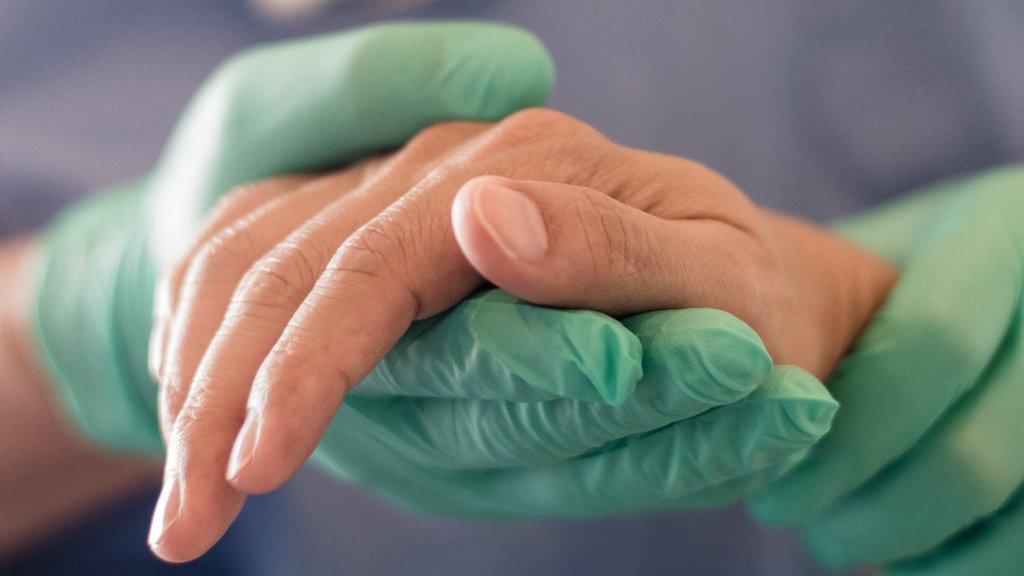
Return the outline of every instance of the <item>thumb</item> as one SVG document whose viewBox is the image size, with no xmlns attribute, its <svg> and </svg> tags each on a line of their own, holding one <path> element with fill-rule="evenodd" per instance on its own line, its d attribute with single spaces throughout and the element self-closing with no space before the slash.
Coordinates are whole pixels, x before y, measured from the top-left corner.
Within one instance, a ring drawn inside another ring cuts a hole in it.
<svg viewBox="0 0 1024 576">
<path fill-rule="evenodd" d="M 662 219 L 622 203 L 596 190 L 575 185 L 511 180 L 491 175 L 472 179 L 458 191 L 451 211 L 456 240 L 470 264 L 490 282 L 530 302 L 552 306 L 592 309 L 617 316 L 656 309 L 701 306 L 707 299 L 699 281 L 692 280 L 695 271 L 707 270 L 703 261 L 711 249 L 702 245 L 700 230 L 684 229 L 687 223 Z"/>
<path fill-rule="evenodd" d="M 181 238 L 192 238 L 200 221 L 219 196 L 238 185 L 286 173 L 334 167 L 400 145 L 426 126 L 446 120 L 496 120 L 524 108 L 542 105 L 553 84 L 553 66 L 545 49 L 535 37 L 520 29 L 497 24 L 454 22 L 386 24 L 254 49 L 229 60 L 204 84 L 179 123 L 151 180 L 155 205 L 158 262 L 165 262 L 183 248 Z"/>
</svg>

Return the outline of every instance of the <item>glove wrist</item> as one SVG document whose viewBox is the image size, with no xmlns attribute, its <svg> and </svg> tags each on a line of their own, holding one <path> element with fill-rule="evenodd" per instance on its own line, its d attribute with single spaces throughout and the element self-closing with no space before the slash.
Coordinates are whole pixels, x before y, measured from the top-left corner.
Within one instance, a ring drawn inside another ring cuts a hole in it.
<svg viewBox="0 0 1024 576">
<path fill-rule="evenodd" d="M 67 213 L 49 230 L 40 250 L 34 312 L 36 339 L 43 365 L 79 428 L 94 441 L 111 449 L 134 452 L 158 452 L 163 449 L 156 418 L 157 388 L 145 368 L 150 325 L 154 274 L 147 263 L 145 218 L 141 217 L 145 187 L 115 190 L 89 200 Z"/>
</svg>

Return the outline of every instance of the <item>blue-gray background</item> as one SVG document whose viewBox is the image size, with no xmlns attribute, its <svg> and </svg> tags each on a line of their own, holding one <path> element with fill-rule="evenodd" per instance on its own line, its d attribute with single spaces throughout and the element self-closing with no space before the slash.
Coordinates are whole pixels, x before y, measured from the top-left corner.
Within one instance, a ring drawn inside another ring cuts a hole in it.
<svg viewBox="0 0 1024 576">
<path fill-rule="evenodd" d="M 548 45 L 559 68 L 553 106 L 585 119 L 621 143 L 696 158 L 727 174 L 759 203 L 823 220 L 844 215 L 938 179 L 1024 158 L 1024 4 L 1016 0 L 938 0 L 821 2 L 816 0 L 749 1 L 449 0 L 402 8 L 393 2 L 342 2 L 299 21 L 269 18 L 242 1 L 6 0 L 0 3 L 0 235 L 33 230 L 74 199 L 145 172 L 153 164 L 178 113 L 205 75 L 222 59 L 247 45 L 394 18 L 481 18 L 519 24 L 537 33 Z M 784 576 L 820 574 L 788 532 L 755 528 L 738 509 L 626 519 L 498 525 L 441 521 L 410 516 L 308 470 L 266 506 L 289 518 L 264 529 L 265 538 L 237 538 L 250 552 L 295 559 L 294 574 L 768 574 Z M 142 547 L 142 535 L 123 545 Z"/>
</svg>

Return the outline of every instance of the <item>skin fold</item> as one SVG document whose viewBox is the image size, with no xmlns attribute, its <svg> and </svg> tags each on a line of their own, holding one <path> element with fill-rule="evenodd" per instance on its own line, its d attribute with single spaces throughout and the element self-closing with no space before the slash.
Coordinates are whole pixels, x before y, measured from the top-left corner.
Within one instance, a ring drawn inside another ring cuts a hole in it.
<svg viewBox="0 0 1024 576">
<path fill-rule="evenodd" d="M 164 489 L 155 513 L 149 541 L 159 556 L 177 562 L 195 557 L 220 536 L 240 509 L 245 494 L 272 490 L 293 474 L 314 449 L 348 391 L 370 372 L 415 320 L 431 317 L 453 306 L 489 281 L 528 301 L 547 306 L 592 309 L 620 317 L 650 310 L 704 307 L 727 311 L 756 329 L 776 363 L 799 366 L 820 378 L 827 376 L 886 297 L 897 275 L 891 266 L 838 237 L 806 223 L 756 208 L 730 181 L 694 161 L 620 147 L 577 119 L 549 110 L 530 109 L 495 124 L 449 122 L 426 129 L 395 155 L 373 159 L 319 178 L 289 177 L 243 187 L 220 204 L 189 254 L 170 272 L 160 292 L 150 367 L 161 383 L 161 421 L 168 447 Z"/>
</svg>

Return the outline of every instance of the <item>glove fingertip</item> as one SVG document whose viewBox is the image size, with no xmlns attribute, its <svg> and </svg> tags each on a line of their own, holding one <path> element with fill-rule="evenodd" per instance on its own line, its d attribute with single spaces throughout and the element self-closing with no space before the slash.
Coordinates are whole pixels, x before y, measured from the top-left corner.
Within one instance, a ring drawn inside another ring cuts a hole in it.
<svg viewBox="0 0 1024 576">
<path fill-rule="evenodd" d="M 814 443 L 830 431 L 832 422 L 839 408 L 839 404 L 820 381 L 809 373 L 795 366 L 777 366 L 774 371 L 767 386 L 762 387 L 765 397 L 772 397 L 781 400 L 784 411 L 793 424 L 794 435 L 802 435 Z"/>
<path fill-rule="evenodd" d="M 709 406 L 726 405 L 745 397 L 764 382 L 772 371 L 772 361 L 759 336 L 741 320 L 725 312 L 709 309 L 689 309 L 660 311 L 643 314 L 624 320 L 624 324 L 637 335 L 644 349 L 644 365 L 651 371 L 660 370 L 689 396 L 702 399 Z"/>
<path fill-rule="evenodd" d="M 555 67 L 549 52 L 537 37 L 525 29 L 496 23 L 457 23 L 452 25 L 467 27 L 466 33 L 456 35 L 450 50 L 450 59 L 442 80 L 452 80 L 451 70 L 466 67 L 477 71 L 476 78 L 479 84 L 438 91 L 450 98 L 449 105 L 453 112 L 472 109 L 474 118 L 498 120 L 517 110 L 544 105 L 555 83 Z"/>
<path fill-rule="evenodd" d="M 781 366 L 776 368 L 769 382 L 751 396 L 760 395 L 778 402 L 788 422 L 789 438 L 805 447 L 811 447 L 829 432 L 840 405 L 817 379 L 802 369 L 790 366 Z M 761 523 L 772 525 L 785 525 L 806 521 L 810 511 L 796 505 L 799 496 L 777 482 L 754 497 L 749 506 L 752 515 Z"/>
<path fill-rule="evenodd" d="M 356 108 L 367 121 L 391 123 L 396 134 L 404 133 L 405 137 L 432 123 L 463 119 L 482 121 L 498 120 L 520 109 L 542 105 L 546 101 L 554 83 L 554 66 L 546 50 L 537 38 L 525 30 L 507 25 L 478 22 L 447 22 L 443 23 L 397 23 L 381 25 L 364 30 L 356 55 L 352 59 L 351 75 L 363 85 L 354 92 Z M 405 98 L 381 98 L 386 94 L 404 94 Z M 382 66 L 394 66 L 395 70 L 382 70 Z"/>
<path fill-rule="evenodd" d="M 810 374 L 798 368 L 787 366 L 777 367 L 766 382 L 741 402 L 753 408 L 748 409 L 750 422 L 760 422 L 754 426 L 753 440 L 761 451 L 777 454 L 788 454 L 805 453 L 827 433 L 838 406 L 821 384 Z"/>
</svg>

